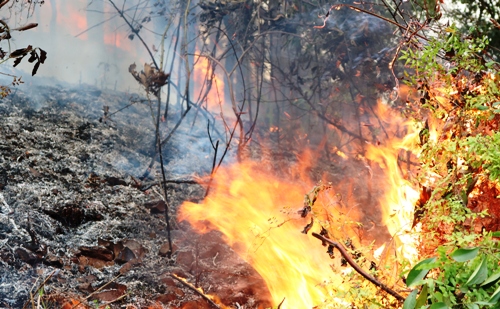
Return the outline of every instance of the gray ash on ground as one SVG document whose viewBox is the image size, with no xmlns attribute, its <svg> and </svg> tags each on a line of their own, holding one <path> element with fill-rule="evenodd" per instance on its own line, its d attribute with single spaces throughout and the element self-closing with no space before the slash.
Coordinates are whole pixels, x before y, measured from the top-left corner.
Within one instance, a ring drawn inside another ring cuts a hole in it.
<svg viewBox="0 0 500 309">
<path fill-rule="evenodd" d="M 51 277 L 43 284 L 45 301 L 62 301 L 71 298 L 91 304 L 95 299 L 102 303 L 111 302 L 111 307 L 119 307 L 130 302 L 139 307 L 145 307 L 157 301 L 169 308 L 189 306 L 205 309 L 209 306 L 200 296 L 173 278 L 172 274 L 178 275 L 220 297 L 226 305 L 253 309 L 259 305 L 268 305 L 269 294 L 260 276 L 225 244 L 217 231 L 202 235 L 195 234 L 187 223 L 175 224 L 172 232 L 175 252 L 171 259 L 166 256 L 167 233 L 158 185 L 144 190 L 138 178 L 146 169 L 153 154 L 154 132 L 148 104 L 139 103 L 127 108 L 127 113 L 117 114 L 107 121 L 98 121 L 103 115 L 103 106 L 108 106 L 112 112 L 129 104 L 130 95 L 85 86 L 73 89 L 58 87 L 32 87 L 17 91 L 0 102 L 0 307 L 21 308 L 51 273 Z M 205 189 L 195 184 L 172 183 L 168 185 L 172 215 L 185 199 L 201 199 Z M 184 156 L 176 161 L 180 141 L 174 139 L 165 151 L 172 155 L 167 166 L 168 177 L 178 177 L 169 168 L 189 159 Z M 194 155 L 190 164 L 200 170 L 211 166 Z M 180 128 L 178 139 L 191 135 L 186 129 Z"/>
</svg>

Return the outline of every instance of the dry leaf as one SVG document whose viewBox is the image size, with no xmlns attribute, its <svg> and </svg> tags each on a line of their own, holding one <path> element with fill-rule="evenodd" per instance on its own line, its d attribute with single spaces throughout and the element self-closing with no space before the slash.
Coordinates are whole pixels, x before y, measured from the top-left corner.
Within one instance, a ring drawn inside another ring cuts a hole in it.
<svg viewBox="0 0 500 309">
<path fill-rule="evenodd" d="M 17 28 L 11 30 L 20 31 L 25 31 L 36 27 L 39 25 L 36 23 L 31 23 L 29 24 L 28 24 L 24 26 Z"/>
</svg>

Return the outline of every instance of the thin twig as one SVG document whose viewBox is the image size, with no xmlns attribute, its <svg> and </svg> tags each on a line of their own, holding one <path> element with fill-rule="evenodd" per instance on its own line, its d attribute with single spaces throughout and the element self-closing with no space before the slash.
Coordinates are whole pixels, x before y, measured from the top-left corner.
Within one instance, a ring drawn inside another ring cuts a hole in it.
<svg viewBox="0 0 500 309">
<path fill-rule="evenodd" d="M 280 309 L 285 300 L 285 298 L 283 298 L 283 299 L 279 304 L 277 307 L 277 309 Z"/>
<path fill-rule="evenodd" d="M 214 150 L 214 152 L 213 163 L 209 181 L 207 187 L 205 194 L 205 198 L 208 196 L 211 186 L 215 173 L 216 163 L 217 159 L 217 155 L 219 144 L 219 140 L 217 140 L 216 143 Z"/>
<path fill-rule="evenodd" d="M 361 8 L 352 5 L 346 4 L 334 4 L 329 10 L 329 15 L 328 13 L 324 20 L 324 24 L 320 26 L 314 26 L 314 28 L 323 28 L 326 26 L 326 22 L 329 18 L 331 11 L 336 10 L 341 7 L 346 7 L 358 12 L 361 12 L 375 17 L 387 22 L 400 28 L 404 30 L 408 30 L 408 27 L 400 24 L 396 22 L 377 14 Z M 415 34 L 415 36 L 416 36 L 423 40 L 427 41 L 429 40 L 425 37 L 419 34 Z"/>
<path fill-rule="evenodd" d="M 189 288 L 195 292 L 208 302 L 211 305 L 215 308 L 217 309 L 221 309 L 222 308 L 218 305 L 206 295 L 194 286 L 189 283 L 181 278 L 177 276 L 174 274 L 170 274 L 171 277 L 179 282 L 185 286 Z"/>
<path fill-rule="evenodd" d="M 33 294 L 30 291 L 30 295 L 33 308 L 34 307 L 33 298 L 33 296 L 34 295 L 36 295 L 45 285 L 48 280 L 53 276 L 56 271 L 60 271 L 58 270 L 53 270 L 41 284 L 37 289 L 34 294 Z M 26 307 L 26 303 L 23 307 L 23 309 L 27 308 Z M 38 281 L 38 278 L 37 279 Z"/>
<path fill-rule="evenodd" d="M 84 299 L 87 300 L 95 294 L 99 292 L 111 283 L 113 282 L 121 276 L 121 274 L 119 274 L 113 278 L 105 284 L 90 294 Z M 79 300 L 78 302 L 71 307 L 71 309 L 77 308 L 80 304 L 83 304 L 83 302 Z M 123 298 L 126 294 L 119 297 L 119 299 Z M 117 299 L 112 302 L 119 300 Z"/>
<path fill-rule="evenodd" d="M 160 147 L 164 147 L 168 142 L 173 135 L 181 124 L 183 120 L 191 108 L 191 105 L 188 105 L 187 109 L 185 110 L 178 121 L 174 127 L 170 132 L 166 138 L 161 141 L 160 146 Z M 148 168 L 144 174 L 143 173 L 142 179 L 146 179 L 149 175 L 158 155 L 158 151 L 156 150 L 155 154 L 149 164 Z"/>
<path fill-rule="evenodd" d="M 105 284 L 90 294 L 85 298 L 87 300 L 95 294 L 99 292 L 107 286 L 117 280 L 121 275 L 122 274 L 119 274 L 113 278 Z"/>
<path fill-rule="evenodd" d="M 158 65 L 149 47 L 142 37 L 139 33 L 139 31 L 135 29 L 131 23 L 126 17 L 124 14 L 124 10 L 120 10 L 115 4 L 112 0 L 108 0 L 113 6 L 120 16 L 127 24 L 133 33 L 137 36 L 144 46 L 149 54 L 150 57 L 156 69 L 160 71 L 161 69 Z"/>
</svg>

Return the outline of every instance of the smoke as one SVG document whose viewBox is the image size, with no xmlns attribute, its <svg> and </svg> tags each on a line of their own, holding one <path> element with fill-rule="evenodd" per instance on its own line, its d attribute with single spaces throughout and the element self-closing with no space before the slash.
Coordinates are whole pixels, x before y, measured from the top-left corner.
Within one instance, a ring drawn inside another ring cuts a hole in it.
<svg viewBox="0 0 500 309">
<path fill-rule="evenodd" d="M 49 54 L 46 61 L 39 69 L 35 79 L 29 78 L 33 64 L 25 60 L 11 73 L 22 76 L 29 83 L 51 83 L 54 79 L 75 85 L 82 84 L 94 85 L 102 88 L 126 91 L 137 91 L 141 89 L 128 72 L 128 66 L 134 62 L 139 63 L 151 62 L 145 49 L 137 39 L 133 40 L 128 39 L 130 29 L 124 25 L 124 21 L 118 17 L 116 12 L 107 1 L 69 0 L 50 0 L 41 5 L 35 7 L 32 15 L 26 10 L 9 10 L 4 7 L 1 13 L 3 18 L 8 20 L 11 27 L 32 22 L 39 23 L 37 28 L 27 31 L 14 33 L 11 42 L 11 49 L 23 48 L 29 45 L 43 49 Z M 142 34 L 148 42 L 154 43 L 154 35 L 145 30 Z M 125 9 L 135 4 L 131 1 L 125 1 Z"/>
</svg>

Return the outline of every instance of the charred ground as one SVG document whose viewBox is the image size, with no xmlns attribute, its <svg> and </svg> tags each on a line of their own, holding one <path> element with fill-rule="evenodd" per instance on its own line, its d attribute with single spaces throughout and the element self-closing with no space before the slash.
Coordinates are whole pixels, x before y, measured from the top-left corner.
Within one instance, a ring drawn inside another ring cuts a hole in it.
<svg viewBox="0 0 500 309">
<path fill-rule="evenodd" d="M 63 303 L 71 299 L 84 304 L 92 303 L 94 299 L 117 306 L 128 302 L 143 307 L 159 302 L 174 307 L 188 306 L 203 308 L 210 305 L 191 289 L 187 288 L 171 275 L 175 274 L 202 288 L 208 293 L 216 294 L 228 305 L 237 304 L 253 308 L 256 303 L 265 304 L 268 292 L 258 274 L 244 262 L 223 242 L 219 233 L 213 232 L 201 236 L 194 233 L 188 224 L 180 224 L 174 227 L 173 234 L 175 253 L 171 260 L 167 256 L 167 235 L 163 212 L 165 207 L 156 184 L 152 179 L 138 180 L 151 159 L 154 132 L 148 116 L 149 107 L 141 102 L 128 108 L 127 113 L 118 114 L 105 122 L 99 120 L 103 114 L 103 106 L 109 106 L 112 111 L 129 104 L 131 95 L 88 87 L 68 89 L 56 87 L 32 87 L 29 91 L 18 90 L 0 103 L 0 266 L 2 270 L 0 289 L 1 307 L 22 308 L 43 284 L 44 301 Z M 204 190 L 200 185 L 180 183 L 169 183 L 169 201 L 174 210 L 183 200 L 203 198 Z M 180 137 L 189 140 L 189 132 L 181 132 Z M 202 165 L 206 162 L 196 162 L 191 158 L 192 165 Z M 167 147 L 168 154 L 180 150 Z"/>
</svg>

